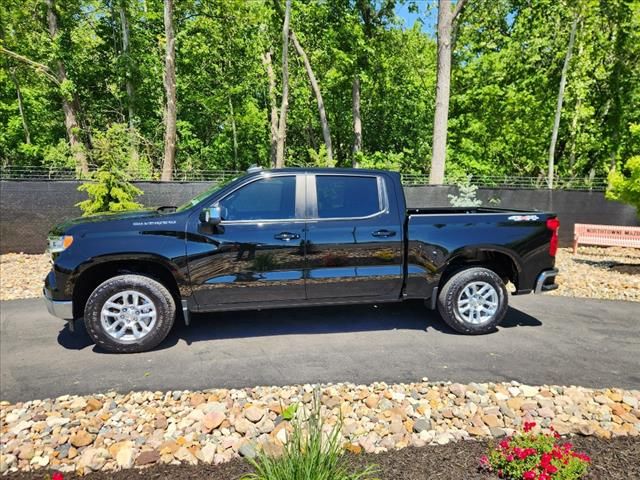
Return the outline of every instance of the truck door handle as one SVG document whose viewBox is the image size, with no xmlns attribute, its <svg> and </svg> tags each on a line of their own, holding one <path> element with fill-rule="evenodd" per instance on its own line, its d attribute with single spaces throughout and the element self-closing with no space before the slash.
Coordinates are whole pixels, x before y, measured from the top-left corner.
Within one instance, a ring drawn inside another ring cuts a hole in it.
<svg viewBox="0 0 640 480">
<path fill-rule="evenodd" d="M 396 233 L 397 232 L 384 229 L 380 230 L 379 230 L 372 233 L 372 236 L 377 237 L 384 237 L 384 238 L 388 237 L 392 237 L 396 235 Z"/>
<path fill-rule="evenodd" d="M 274 238 L 278 240 L 282 240 L 287 241 L 298 239 L 300 238 L 300 235 L 298 234 L 287 232 L 281 232 L 281 233 L 274 235 Z"/>
</svg>

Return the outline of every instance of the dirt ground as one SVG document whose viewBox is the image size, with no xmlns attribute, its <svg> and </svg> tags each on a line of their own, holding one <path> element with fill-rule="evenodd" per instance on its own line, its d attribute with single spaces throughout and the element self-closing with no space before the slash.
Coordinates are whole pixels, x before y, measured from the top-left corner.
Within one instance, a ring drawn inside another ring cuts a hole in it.
<svg viewBox="0 0 640 480">
<path fill-rule="evenodd" d="M 345 462 L 356 469 L 369 465 L 378 466 L 378 471 L 374 477 L 383 480 L 422 480 L 441 479 L 496 480 L 497 476 L 479 470 L 479 458 L 487 452 L 488 446 L 486 442 L 463 441 L 442 446 L 429 446 L 418 448 L 410 448 L 378 454 L 346 455 Z M 629 437 L 607 440 L 591 437 L 578 437 L 570 440 L 576 450 L 584 452 L 592 458 L 592 466 L 583 480 L 640 479 L 640 439 Z M 175 480 L 192 479 L 225 480 L 239 479 L 243 475 L 252 471 L 245 461 L 238 459 L 217 466 L 204 464 L 194 466 L 180 465 L 155 465 L 146 469 L 124 470 L 117 472 L 98 472 L 79 477 L 72 474 L 65 474 L 65 480 L 82 478 L 88 480 L 152 480 L 168 478 Z M 46 474 L 41 470 L 37 472 L 9 474 L 3 477 L 9 480 L 42 480 Z"/>
</svg>

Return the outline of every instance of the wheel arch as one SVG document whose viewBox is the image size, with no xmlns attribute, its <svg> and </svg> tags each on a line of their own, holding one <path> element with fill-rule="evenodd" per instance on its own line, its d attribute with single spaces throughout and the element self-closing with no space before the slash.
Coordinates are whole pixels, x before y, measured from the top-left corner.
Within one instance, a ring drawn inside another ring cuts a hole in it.
<svg viewBox="0 0 640 480">
<path fill-rule="evenodd" d="M 511 251 L 497 247 L 492 246 L 484 247 L 466 248 L 453 254 L 450 259 L 443 268 L 438 287 L 441 290 L 444 284 L 456 273 L 462 269 L 470 267 L 483 267 L 493 271 L 502 279 L 505 284 L 509 281 L 515 285 L 517 290 L 522 276 L 522 270 L 521 263 Z"/>
<path fill-rule="evenodd" d="M 130 274 L 137 274 L 147 276 L 160 282 L 169 290 L 178 305 L 184 293 L 185 282 L 176 266 L 166 259 L 151 255 L 142 256 L 138 255 L 132 256 L 117 255 L 102 257 L 73 273 L 73 288 L 72 297 L 73 301 L 74 319 L 83 317 L 86 303 L 92 292 L 102 283 L 108 279 L 119 275 Z"/>
</svg>

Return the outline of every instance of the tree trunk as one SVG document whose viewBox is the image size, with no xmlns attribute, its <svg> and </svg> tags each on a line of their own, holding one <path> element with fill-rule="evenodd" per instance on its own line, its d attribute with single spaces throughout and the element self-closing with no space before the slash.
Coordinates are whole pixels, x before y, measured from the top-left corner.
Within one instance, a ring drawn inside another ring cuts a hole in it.
<svg viewBox="0 0 640 480">
<path fill-rule="evenodd" d="M 613 64 L 610 69 L 610 75 L 608 81 L 610 94 L 610 98 L 607 102 L 607 111 L 604 116 L 607 120 L 609 131 L 611 149 L 609 171 L 612 172 L 616 170 L 619 157 L 620 145 L 620 133 L 622 128 L 623 98 L 624 87 L 623 86 L 625 55 L 625 45 L 627 36 L 626 29 L 621 24 L 622 18 L 620 17 L 621 11 L 618 11 L 615 17 L 615 26 L 610 34 L 612 38 L 615 38 L 613 49 L 609 57 Z"/>
<path fill-rule="evenodd" d="M 233 143 L 234 169 L 237 170 L 238 166 L 237 164 L 238 160 L 238 148 L 237 131 L 234 110 L 233 105 L 231 97 L 229 97 L 228 101 L 230 112 L 230 116 L 232 129 Z"/>
<path fill-rule="evenodd" d="M 450 89 L 451 65 L 451 50 L 452 16 L 450 0 L 439 0 L 437 32 L 437 55 L 438 59 L 436 93 L 432 149 L 432 157 L 429 184 L 443 184 L 444 180 L 446 149 L 447 142 L 448 116 Z"/>
<path fill-rule="evenodd" d="M 78 169 L 82 175 L 86 176 L 89 172 L 88 164 L 83 145 L 78 135 L 79 127 L 77 119 L 76 101 L 72 98 L 68 98 L 66 93 L 62 91 L 62 104 L 65 121 L 65 127 L 69 141 L 71 151 Z M 58 32 L 57 16 L 55 10 L 54 0 L 46 0 L 47 8 L 47 19 L 50 38 L 55 42 Z M 56 79 L 58 84 L 63 85 L 67 80 L 66 70 L 63 61 L 58 58 L 57 63 Z"/>
<path fill-rule="evenodd" d="M 269 96 L 271 109 L 270 116 L 270 129 L 271 151 L 270 161 L 273 168 L 275 168 L 276 164 L 277 137 L 278 133 L 278 111 L 276 99 L 276 84 L 271 57 L 271 52 L 266 52 L 263 56 L 263 62 L 266 68 L 269 84 Z"/>
<path fill-rule="evenodd" d="M 177 118 L 176 107 L 176 83 L 175 60 L 175 39 L 173 21 L 173 0 L 164 0 L 164 20 L 166 43 L 165 62 L 164 83 L 166 99 L 165 116 L 164 151 L 164 155 L 161 181 L 171 181 L 173 176 L 176 148 L 176 122 Z"/>
<path fill-rule="evenodd" d="M 438 59 L 436 93 L 432 148 L 432 157 L 429 183 L 438 185 L 444 183 L 448 125 L 448 117 L 450 94 L 452 54 L 452 32 L 467 0 L 457 0 L 453 13 L 451 9 L 451 0 L 439 0 L 438 9 L 437 40 L 437 55 Z"/>
<path fill-rule="evenodd" d="M 576 102 L 574 113 L 572 120 L 571 128 L 572 136 L 572 141 L 569 162 L 571 175 L 573 171 L 575 165 L 576 157 L 576 150 L 578 131 L 578 124 L 581 105 L 581 98 L 579 97 Z"/>
<path fill-rule="evenodd" d="M 286 121 L 288 106 L 289 81 L 288 62 L 288 48 L 291 0 L 287 0 L 286 3 L 282 34 L 282 95 L 277 135 L 276 154 L 275 168 L 283 168 L 285 162 L 284 155 L 285 151 L 286 129 Z"/>
<path fill-rule="evenodd" d="M 352 168 L 358 168 L 359 166 L 356 154 L 362 150 L 362 130 L 360 106 L 360 79 L 358 74 L 356 74 L 353 79 L 352 92 L 352 106 L 353 128 L 354 137 L 353 138 L 353 151 Z"/>
<path fill-rule="evenodd" d="M 139 163 L 138 142 L 135 127 L 134 92 L 134 87 L 132 78 L 132 74 L 130 66 L 131 59 L 130 54 L 130 33 L 129 22 L 126 9 L 126 2 L 122 0 L 119 5 L 119 14 L 121 26 L 122 44 L 122 52 L 125 58 L 125 85 L 127 96 L 128 119 L 130 142 L 130 169 L 134 171 L 134 174 L 137 174 L 139 169 Z"/>
<path fill-rule="evenodd" d="M 295 32 L 291 31 L 291 39 L 298 54 L 302 58 L 309 80 L 311 86 L 317 101 L 320 120 L 324 141 L 327 152 L 328 165 L 333 165 L 333 157 L 331 135 L 324 104 L 320 88 L 314 73 L 307 55 L 297 38 Z"/>
<path fill-rule="evenodd" d="M 576 16 L 572 23 L 568 47 L 566 53 L 562 70 L 560 84 L 558 93 L 556 110 L 549 149 L 548 166 L 548 172 L 547 181 L 549 189 L 553 189 L 555 151 L 561 117 L 567 73 L 573 51 L 574 44 L 578 21 L 578 16 Z"/>
<path fill-rule="evenodd" d="M 19 83 L 17 78 L 15 74 L 15 69 L 12 68 L 10 71 L 10 75 L 15 86 L 16 90 L 18 105 L 25 137 L 25 144 L 31 144 L 31 140 L 30 133 L 26 116 L 24 109 L 23 101 L 22 97 Z"/>
</svg>

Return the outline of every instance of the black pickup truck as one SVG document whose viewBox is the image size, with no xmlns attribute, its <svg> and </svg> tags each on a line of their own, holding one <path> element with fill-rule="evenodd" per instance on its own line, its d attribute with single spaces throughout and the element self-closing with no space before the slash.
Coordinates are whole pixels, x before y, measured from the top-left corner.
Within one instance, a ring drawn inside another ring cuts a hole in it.
<svg viewBox="0 0 640 480">
<path fill-rule="evenodd" d="M 427 307 L 438 310 L 446 323 L 460 333 L 479 334 L 493 331 L 508 311 L 507 282 L 511 282 L 515 295 L 555 289 L 558 219 L 553 213 L 485 208 L 407 208 L 399 174 L 385 171 L 340 169 L 283 169 L 254 171 L 222 187 L 206 191 L 183 206 L 77 218 L 53 228 L 48 239 L 54 267 L 45 279 L 44 296 L 50 314 L 71 321 L 83 318 L 88 332 L 97 345 L 114 352 L 138 352 L 153 348 L 165 338 L 178 315 L 189 325 L 190 313 L 319 305 L 396 302 L 408 299 L 424 299 Z"/>
</svg>

